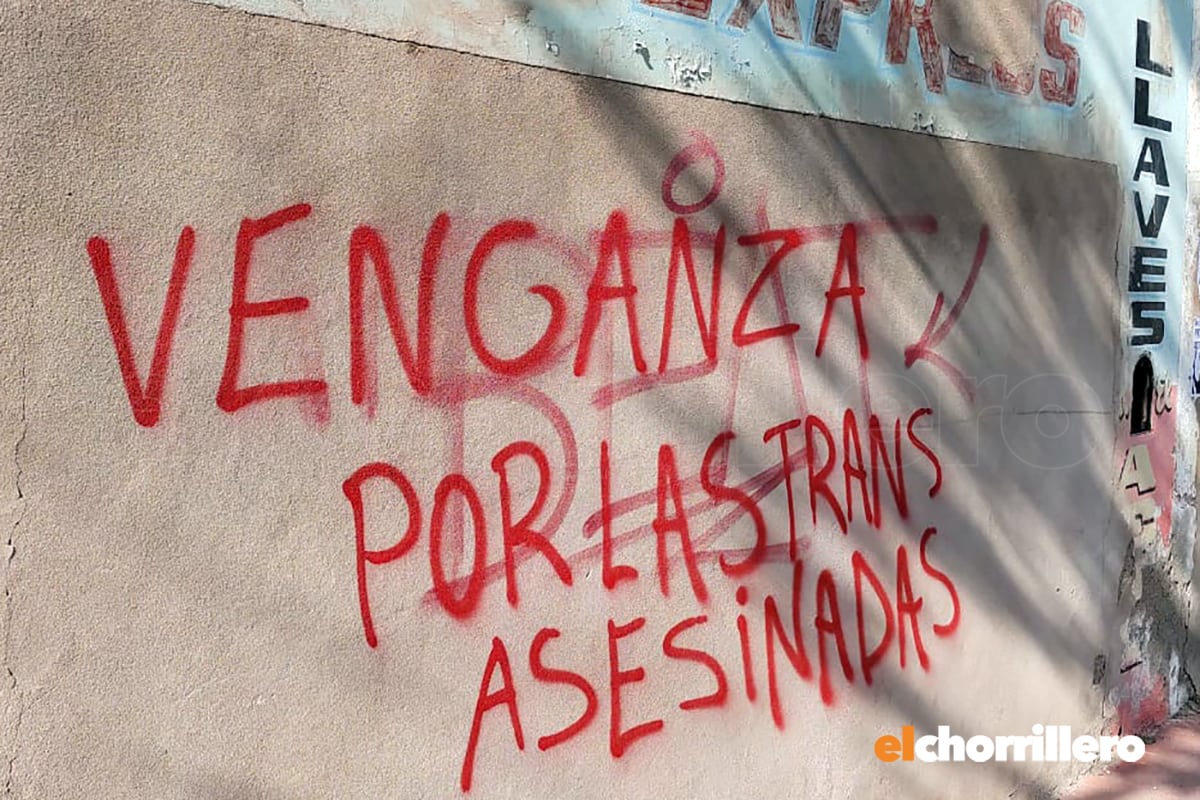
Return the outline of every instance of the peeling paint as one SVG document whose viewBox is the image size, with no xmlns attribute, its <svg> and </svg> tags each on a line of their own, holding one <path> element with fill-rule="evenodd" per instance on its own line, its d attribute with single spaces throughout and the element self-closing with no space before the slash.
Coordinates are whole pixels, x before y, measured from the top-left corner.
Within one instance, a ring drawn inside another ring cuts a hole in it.
<svg viewBox="0 0 1200 800">
<path fill-rule="evenodd" d="M 634 47 L 634 52 L 642 58 L 647 68 L 653 71 L 653 66 L 651 60 L 651 55 L 649 50 L 643 42 L 635 42 Z"/>
<path fill-rule="evenodd" d="M 689 58 L 679 55 L 671 55 L 664 59 L 670 73 L 672 84 L 686 89 L 690 89 L 711 79 L 713 75 L 711 61 L 703 56 L 693 56 Z"/>
<path fill-rule="evenodd" d="M 912 116 L 912 130 L 928 134 L 936 134 L 936 124 L 932 114 L 927 114 L 923 111 L 915 111 Z"/>
</svg>

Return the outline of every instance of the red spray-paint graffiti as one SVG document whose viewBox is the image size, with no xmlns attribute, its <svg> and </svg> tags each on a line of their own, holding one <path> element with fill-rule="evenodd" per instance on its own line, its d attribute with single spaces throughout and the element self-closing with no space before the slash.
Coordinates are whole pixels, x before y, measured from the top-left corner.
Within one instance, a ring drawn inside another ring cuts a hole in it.
<svg viewBox="0 0 1200 800">
<path fill-rule="evenodd" d="M 935 237 L 939 223 L 928 215 L 863 218 L 805 227 L 772 224 L 760 199 L 754 230 L 734 231 L 708 217 L 725 189 L 726 165 L 711 139 L 695 132 L 665 169 L 660 200 L 674 218 L 664 229 L 646 229 L 624 209 L 612 209 L 585 241 L 575 241 L 540 222 L 517 216 L 478 226 L 446 210 L 434 215 L 414 258 L 374 227 L 359 224 L 348 233 L 348 397 L 369 421 L 378 411 L 378 360 L 372 325 L 380 311 L 408 390 L 421 408 L 450 422 L 450 460 L 431 489 L 423 490 L 403 464 L 376 460 L 351 471 L 340 487 L 350 507 L 354 592 L 366 645 L 377 649 L 385 633 L 376 606 L 381 578 L 412 558 L 428 572 L 423 608 L 459 620 L 477 619 L 484 609 L 521 608 L 533 585 L 574 593 L 581 573 L 598 565 L 604 591 L 686 601 L 695 610 L 665 626 L 638 615 L 594 621 L 607 631 L 606 667 L 585 675 L 556 661 L 576 633 L 544 625 L 524 645 L 490 636 L 472 715 L 459 780 L 463 792 L 472 788 L 482 727 L 507 722 L 518 750 L 526 747 L 515 675 L 528 673 L 540 690 L 577 695 L 578 714 L 557 730 L 536 731 L 541 752 L 565 744 L 599 722 L 608 726 L 609 755 L 614 759 L 682 724 L 667 706 L 686 713 L 757 700 L 763 686 L 772 722 L 783 730 L 795 681 L 812 684 L 822 702 L 833 707 L 851 686 L 871 686 L 886 670 L 931 669 L 930 641 L 954 634 L 963 611 L 955 581 L 936 555 L 939 531 L 911 519 L 924 501 L 937 499 L 946 478 L 936 448 L 921 432 L 927 406 L 888 416 L 872 409 L 868 365 L 882 343 L 867 321 L 872 298 L 866 246 L 889 237 Z M 318 375 L 244 386 L 242 364 L 252 321 L 308 312 L 309 298 L 248 299 L 258 241 L 304 231 L 314 207 L 300 202 L 241 223 L 235 246 L 225 363 L 216 388 L 215 405 L 232 416 L 264 401 L 298 400 L 320 427 L 330 420 L 332 387 Z M 190 275 L 196 232 L 186 227 L 179 238 L 146 382 L 142 383 L 109 240 L 96 235 L 86 244 L 134 422 L 152 428 L 171 415 L 163 406 L 176 330 Z M 613 416 L 640 394 L 708 379 L 724 382 L 723 406 L 703 452 L 666 439 L 634 457 L 611 435 Z M 545 308 L 541 330 L 514 348 L 486 325 L 497 303 L 487 286 L 507 254 L 531 251 L 562 261 L 559 283 L 535 283 L 527 289 Z M 982 225 L 973 261 L 948 313 L 937 292 L 923 333 L 901 348 L 906 369 L 925 361 L 967 397 L 971 390 L 964 371 L 937 350 L 961 320 L 988 254 L 989 230 Z M 514 437 L 491 452 L 487 479 L 466 465 L 466 408 L 501 401 L 546 424 L 550 441 Z M 740 426 L 735 415 L 745 363 L 769 346 L 785 354 L 789 413 L 768 426 Z M 807 406 L 800 332 L 811 332 L 813 362 L 829 362 L 836 350 L 854 361 L 861 405 L 817 412 Z M 662 662 L 690 664 L 694 676 L 655 718 L 633 719 L 622 699 L 657 668 L 630 655 L 633 641 L 658 641 Z M 822 530 L 897 536 L 883 552 L 855 549 L 841 571 L 849 584 L 810 557 Z M 547 375 L 585 385 L 602 434 L 595 446 L 578 441 L 575 421 L 536 379 Z M 811 309 L 794 308 L 785 286 L 797 263 L 824 245 L 831 252 L 822 297 Z M 790 587 L 763 592 L 753 580 L 768 563 L 790 565 Z M 771 454 L 751 475 L 737 477 L 731 453 L 744 444 Z M 640 263 L 659 258 L 666 292 L 649 300 Z M 386 520 L 372 517 L 367 493 L 385 493 L 403 510 Z M 457 304 L 438 296 L 455 264 L 463 281 Z M 786 522 L 767 517 L 765 500 L 778 490 L 786 497 Z M 415 272 L 415 318 L 406 317 L 401 279 Z M 682 179 L 695 171 L 712 175 L 697 201 Z M 737 663 L 705 643 L 726 636 Z M 579 488 L 599 497 L 599 507 L 579 508 Z M 653 547 L 649 564 L 633 556 L 642 542 Z M 456 236 L 460 229 L 483 230 L 466 245 Z M 575 531 L 565 525 L 572 510 L 584 520 Z M 647 346 L 657 320 L 657 359 Z M 621 497 L 613 488 L 645 482 Z M 769 6 L 785 22 L 786 3 Z M 751 266 L 741 281 L 731 264 Z"/>
</svg>

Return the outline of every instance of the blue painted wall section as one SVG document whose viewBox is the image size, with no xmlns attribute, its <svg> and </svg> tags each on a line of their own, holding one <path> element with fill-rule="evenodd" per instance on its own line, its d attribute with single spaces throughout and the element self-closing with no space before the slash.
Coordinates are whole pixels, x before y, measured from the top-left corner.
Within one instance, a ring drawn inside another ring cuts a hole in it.
<svg viewBox="0 0 1200 800">
<path fill-rule="evenodd" d="M 1150 16 L 1147 3 L 1110 0 L 1023 0 L 999 5 L 978 0 L 673 0 L 589 0 L 568 4 L 556 1 L 447 0 L 437 4 L 382 0 L 367 7 L 349 0 L 216 0 L 217 4 L 600 77 L 842 119 L 1060 154 L 1114 161 L 1119 153 L 1118 131 L 1138 17 Z M 1190 24 L 1169 35 L 1190 41 Z"/>
</svg>

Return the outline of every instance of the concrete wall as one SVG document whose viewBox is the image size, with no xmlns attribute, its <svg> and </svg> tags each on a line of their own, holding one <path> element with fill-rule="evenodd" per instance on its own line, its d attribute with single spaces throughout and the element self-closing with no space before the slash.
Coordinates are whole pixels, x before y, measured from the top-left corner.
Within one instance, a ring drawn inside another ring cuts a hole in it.
<svg viewBox="0 0 1200 800">
<path fill-rule="evenodd" d="M 567 3 L 556 0 L 450 0 L 443 2 L 320 0 L 202 0 L 224 6 L 495 57 L 575 73 L 898 128 L 1087 157 L 1106 157 L 1119 148 L 1119 122 L 1131 108 L 1137 19 L 1142 17 L 1159 36 L 1155 54 L 1165 66 L 1188 59 L 1188 3 L 1017 0 L 1000 4 L 974 0 L 942 0 L 929 4 L 872 0 L 589 0 Z M 1180 98 L 1162 97 L 1156 91 L 1155 108 L 1181 104 Z"/>
<path fill-rule="evenodd" d="M 925 76 L 915 39 L 907 62 L 873 80 L 862 65 L 888 56 L 862 47 L 845 70 L 807 49 L 795 57 L 839 77 L 791 83 L 766 69 L 770 26 L 744 33 L 745 75 L 684 86 L 658 74 L 637 86 L 592 77 L 642 63 L 622 22 L 608 51 L 564 71 L 540 68 L 585 49 L 592 36 L 572 14 L 642 15 L 641 33 L 696 36 L 687 53 L 729 49 L 678 8 L 607 8 L 568 12 L 553 30 L 558 53 L 536 40 L 520 55 L 491 6 L 254 6 L 321 26 L 173 0 L 105 4 L 21 3 L 0 11 L 5 188 L 3 432 L 9 500 L 4 647 L 6 789 L 14 797 L 1048 797 L 1082 764 L 881 764 L 875 738 L 902 727 L 1026 735 L 1034 724 L 1070 725 L 1078 732 L 1145 731 L 1184 704 L 1188 693 L 1195 410 L 1189 401 L 1194 245 L 1185 237 L 1190 7 L 1082 5 L 1080 94 L 1059 109 L 1039 94 L 899 88 Z M 966 14 L 936 24 L 974 44 L 976 63 L 1047 9 L 990 27 Z M 882 34 L 888 5 L 847 27 L 840 48 Z M 511 25 L 528 35 L 550 4 L 524 6 Z M 1156 193 L 1169 197 L 1159 230 L 1147 217 Z M 1142 67 L 1137 66 L 1138 14 L 1150 20 Z M 1133 369 L 1144 354 L 1154 371 L 1146 393 Z M 1136 78 L 1155 103 L 1136 116 Z"/>
</svg>

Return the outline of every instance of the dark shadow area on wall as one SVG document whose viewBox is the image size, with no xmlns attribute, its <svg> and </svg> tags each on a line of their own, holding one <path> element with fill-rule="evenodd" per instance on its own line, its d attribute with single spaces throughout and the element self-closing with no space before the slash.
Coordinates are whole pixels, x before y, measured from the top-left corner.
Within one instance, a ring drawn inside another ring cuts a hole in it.
<svg viewBox="0 0 1200 800">
<path fill-rule="evenodd" d="M 923 137 L 923 163 L 897 164 L 905 143 L 917 138 L 917 133 L 878 130 L 866 137 L 857 124 L 824 122 L 792 125 L 793 115 L 762 109 L 756 115 L 761 150 L 802 159 L 818 152 L 827 172 L 814 191 L 845 199 L 847 207 L 869 206 L 883 216 L 902 215 L 912 208 L 896 204 L 896 185 L 905 185 L 917 196 L 947 195 L 964 201 L 949 215 L 986 225 L 1012 169 L 1042 173 L 1040 205 L 1026 210 L 1030 222 L 1047 213 L 1058 214 L 1067 252 L 1085 253 L 1086 267 L 1072 275 L 1078 296 L 1065 285 L 1047 286 L 1062 316 L 1037 320 L 1048 348 L 1052 375 L 1063 380 L 1055 392 L 1022 394 L 1020 403 L 996 409 L 980 398 L 968 406 L 980 425 L 1035 419 L 1032 437 L 1046 436 L 1040 424 L 1050 418 L 1082 429 L 1090 451 L 1086 462 L 1068 466 L 1054 463 L 1053 442 L 1047 442 L 1044 465 L 1026 460 L 1019 434 L 1007 465 L 996 472 L 959 467 L 953 453 L 977 455 L 977 430 L 959 418 L 938 425 L 939 445 L 949 454 L 946 480 L 987 481 L 974 506 L 939 507 L 937 550 L 964 595 L 964 613 L 988 617 L 998 628 L 990 644 L 1003 653 L 1005 636 L 1026 639 L 1078 689 L 1092 683 L 1096 714 L 1113 722 L 1113 732 L 1121 732 L 1113 699 L 1121 694 L 1121 675 L 1141 665 L 1122 663 L 1121 625 L 1136 609 L 1143 613 L 1148 602 L 1129 598 L 1131 574 L 1141 572 L 1142 594 L 1153 605 L 1148 662 L 1163 671 L 1186 631 L 1188 612 L 1178 585 L 1130 554 L 1141 547 L 1131 527 L 1119 471 L 1112 468 L 1113 452 L 1119 457 L 1128 437 L 1152 433 L 1155 413 L 1155 371 L 1147 355 L 1139 359 L 1131 377 L 1120 373 L 1122 347 L 1117 324 L 1121 274 L 1112 256 L 1123 212 L 1119 175 L 1112 169 L 1094 169 L 1090 174 L 1104 173 L 1104 190 L 1118 200 L 1105 206 L 1107 229 L 1073 227 L 1071 212 L 1088 182 L 1058 182 L 1071 159 Z M 597 118 L 613 121 L 610 135 L 619 141 L 629 129 L 656 145 L 630 148 L 628 167 L 642 176 L 645 192 L 656 191 L 662 179 L 662 156 L 687 144 L 683 130 L 667 126 L 638 96 L 656 89 L 634 89 L 597 81 L 586 84 L 587 101 L 603 111 Z M 994 729 L 990 716 L 1002 713 L 1004 697 L 983 696 L 969 706 L 950 710 L 938 696 L 935 678 L 923 688 L 920 681 L 888 683 L 884 702 L 919 731 L 933 731 L 950 717 L 970 730 Z M 986 267 L 979 282 L 989 288 L 969 300 L 974 313 L 1003 318 L 1014 311 L 1002 301 L 1025 293 L 1029 275 L 1016 266 L 1019 259 L 1042 262 L 1037 241 L 1016 235 Z M 973 767 L 1001 772 L 1012 788 L 1010 796 L 1050 798 L 1066 787 L 1061 782 L 1049 783 L 1027 764 L 994 762 Z M 931 266 L 926 275 L 931 294 L 941 293 L 949 307 L 969 276 L 967 259 L 950 272 L 934 268 L 915 237 L 900 237 L 914 263 Z M 1054 595 L 1027 588 L 1050 581 L 1091 600 L 1107 629 L 1087 630 L 1053 604 Z M 798 94 L 811 97 L 800 57 L 767 30 L 765 3 L 758 12 L 758 30 L 745 35 L 761 37 Z M 958 326 L 960 353 L 985 353 L 1006 325 L 1024 322 L 1010 318 L 999 325 Z M 899 542 L 917 550 L 921 531 L 916 529 L 903 538 L 859 537 L 853 543 L 873 563 L 885 563 Z M 1104 342 L 1111 355 L 1108 372 L 1083 373 L 1071 350 L 1078 341 Z M 738 463 L 735 470 L 742 475 L 771 475 L 766 505 L 783 503 L 781 463 Z M 1060 484 L 1070 492 L 1048 503 L 1039 488 L 1007 471 L 1026 468 L 1054 485 L 1058 469 L 1070 470 L 1076 477 Z M 871 340 L 871 362 L 912 367 L 905 343 Z M 855 386 L 861 376 L 803 356 L 806 381 L 817 371 L 826 382 Z M 1032 527 L 1020 531 L 996 524 L 994 509 L 1018 507 L 1031 511 Z M 583 52 L 559 53 L 571 72 L 603 73 L 603 64 Z M 721 196 L 713 206 L 713 216 L 735 227 L 747 214 Z M 791 564 L 767 564 L 777 583 L 776 597 L 785 597 L 793 579 Z M 842 37 L 837 57 L 882 61 L 882 52 L 854 52 L 856 37 Z M 937 400 L 956 393 L 943 375 L 929 369 L 915 382 L 941 384 L 932 391 Z M 781 421 L 795 417 L 795 396 L 777 394 L 771 416 Z M 1088 527 L 1074 531 L 1064 527 L 1080 505 L 1091 508 Z M 681 404 L 668 413 L 701 427 L 709 422 Z M 931 797 L 937 786 L 915 783 L 902 797 Z M 789 468 L 802 475 L 808 453 L 799 444 Z M 722 48 L 731 41 L 713 26 L 712 48 Z M 1022 539 L 1036 535 L 1043 546 L 1023 553 Z M 881 689 L 864 686 L 858 675 L 854 691 L 877 697 Z M 930 309 L 924 306 L 898 308 L 923 320 Z M 1064 574 L 1049 578 L 1047 565 L 1067 564 Z M 1097 69 L 1122 73 L 1115 56 Z M 796 514 L 803 520 L 807 513 L 798 489 Z M 844 598 L 854 597 L 854 587 L 838 584 Z M 562 29 L 572 24 L 566 15 L 549 29 Z M 808 280 L 799 268 L 784 280 Z M 1122 732 L 1147 732 L 1153 723 Z M 984 388 L 987 375 L 971 375 Z M 782 672 L 797 686 L 786 662 Z M 914 43 L 908 60 L 920 59 Z M 713 22 L 724 12 L 713 5 Z M 697 99 L 696 104 L 728 101 Z M 1124 564 L 1119 581 L 1115 565 Z M 1057 263 L 1047 258 L 1040 269 Z M 1158 479 L 1170 484 L 1173 474 Z M 863 266 L 866 273 L 881 265 Z M 936 399 L 929 404 L 940 414 Z"/>
<path fill-rule="evenodd" d="M 1130 435 L 1149 433 L 1152 427 L 1153 392 L 1155 387 L 1153 367 L 1148 356 L 1144 355 L 1139 357 L 1133 372 L 1131 409 L 1130 418 Z"/>
</svg>

